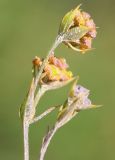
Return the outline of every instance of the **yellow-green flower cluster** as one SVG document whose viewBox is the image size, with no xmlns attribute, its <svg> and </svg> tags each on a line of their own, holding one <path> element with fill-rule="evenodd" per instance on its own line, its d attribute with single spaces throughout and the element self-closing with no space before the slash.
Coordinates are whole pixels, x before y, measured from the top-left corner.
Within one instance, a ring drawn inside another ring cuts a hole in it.
<svg viewBox="0 0 115 160">
<path fill-rule="evenodd" d="M 41 83 L 47 83 L 53 81 L 65 81 L 71 79 L 73 75 L 72 76 L 72 72 L 67 70 L 68 66 L 68 64 L 67 64 L 65 59 L 63 58 L 58 58 L 56 57 L 52 54 L 49 59 L 47 63 L 44 68 L 41 78 Z M 38 57 L 35 57 L 34 61 L 33 59 L 33 64 L 39 68 L 42 64 L 43 61 Z"/>
</svg>

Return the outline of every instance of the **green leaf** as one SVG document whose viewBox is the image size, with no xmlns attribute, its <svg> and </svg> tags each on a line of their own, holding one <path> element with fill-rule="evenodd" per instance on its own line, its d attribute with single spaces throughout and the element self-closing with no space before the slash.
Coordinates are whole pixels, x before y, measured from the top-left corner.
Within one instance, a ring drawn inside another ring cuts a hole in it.
<svg viewBox="0 0 115 160">
<path fill-rule="evenodd" d="M 62 126 L 69 122 L 72 118 L 74 118 L 77 113 L 78 113 L 76 109 L 76 103 L 77 99 L 76 101 L 69 105 L 67 102 L 67 107 L 65 108 L 60 112 L 59 111 L 57 123 L 59 127 L 60 126 L 61 127 Z"/>
<path fill-rule="evenodd" d="M 73 23 L 73 14 L 72 16 L 73 11 L 71 11 L 67 13 L 62 20 L 61 25 L 60 23 L 59 33 L 62 33 L 68 31 L 68 30 Z"/>
<path fill-rule="evenodd" d="M 75 8 L 75 9 L 68 12 L 63 18 L 60 25 L 59 32 L 60 33 L 62 33 L 67 32 L 74 23 L 74 18 L 77 13 L 78 11 L 79 13 L 79 9 L 81 5 L 80 3 L 80 5 Z"/>
<path fill-rule="evenodd" d="M 93 105 L 93 104 L 87 108 L 85 109 L 93 109 L 102 107 L 104 105 Z"/>
<path fill-rule="evenodd" d="M 27 101 L 28 97 L 28 93 L 25 98 L 23 103 L 22 104 L 19 109 L 19 116 L 22 121 L 23 122 L 25 111 Z"/>
<path fill-rule="evenodd" d="M 62 39 L 66 42 L 76 42 L 84 36 L 89 30 L 87 27 L 82 26 L 80 27 L 76 27 L 71 29 L 67 32 L 64 34 L 64 39 Z"/>
<path fill-rule="evenodd" d="M 33 104 L 34 100 L 34 79 L 33 79 L 31 84 L 30 87 L 30 88 L 24 100 L 24 101 L 19 110 L 19 116 L 21 119 L 23 123 L 24 120 L 28 121 L 31 120 L 34 116 L 35 113 L 34 110 L 35 112 L 34 107 L 34 102 Z"/>
</svg>

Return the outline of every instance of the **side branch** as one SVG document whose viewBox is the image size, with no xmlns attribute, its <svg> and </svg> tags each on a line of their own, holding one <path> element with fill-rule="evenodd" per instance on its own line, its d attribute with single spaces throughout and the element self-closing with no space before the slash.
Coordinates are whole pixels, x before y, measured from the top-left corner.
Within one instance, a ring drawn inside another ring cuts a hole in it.
<svg viewBox="0 0 115 160">
<path fill-rule="evenodd" d="M 56 107 L 52 107 L 48 109 L 40 115 L 39 116 L 34 118 L 30 123 L 31 124 L 35 123 L 40 120 L 44 117 L 46 116 L 53 111 L 58 107 L 60 106 L 54 106 Z"/>
</svg>

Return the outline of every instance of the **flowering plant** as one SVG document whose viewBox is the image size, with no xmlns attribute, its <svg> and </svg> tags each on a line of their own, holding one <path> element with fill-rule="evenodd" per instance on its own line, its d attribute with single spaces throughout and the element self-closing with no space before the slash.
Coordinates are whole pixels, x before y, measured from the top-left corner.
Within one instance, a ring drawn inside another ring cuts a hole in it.
<svg viewBox="0 0 115 160">
<path fill-rule="evenodd" d="M 30 125 L 38 121 L 53 111 L 57 108 L 59 108 L 59 112 L 56 119 L 56 122 L 52 128 L 47 133 L 43 139 L 43 141 L 40 152 L 40 160 L 44 160 L 45 153 L 52 138 L 56 131 L 67 123 L 73 118 L 81 111 L 85 109 L 94 108 L 99 107 L 92 104 L 92 103 L 88 96 L 89 96 L 90 91 L 82 86 L 78 84 L 78 76 L 73 76 L 73 72 L 69 70 L 69 66 L 67 63 L 65 58 L 55 56 L 55 49 L 60 45 L 58 44 L 64 43 L 68 47 L 72 49 L 81 53 L 85 53 L 92 48 L 92 41 L 96 36 L 96 26 L 93 20 L 89 14 L 81 10 L 79 6 L 67 13 L 63 18 L 60 25 L 58 34 L 51 49 L 45 59 L 42 59 L 36 56 L 33 60 L 33 65 L 32 72 L 33 76 L 30 88 L 24 101 L 20 108 L 20 117 L 22 121 L 24 137 L 24 160 L 29 160 L 29 129 Z M 64 104 L 60 104 L 56 106 L 49 108 L 39 116 L 36 116 L 36 108 L 38 105 L 41 98 L 46 91 L 53 90 L 60 88 L 70 83 L 71 82 L 73 83 L 72 87 Z"/>
</svg>

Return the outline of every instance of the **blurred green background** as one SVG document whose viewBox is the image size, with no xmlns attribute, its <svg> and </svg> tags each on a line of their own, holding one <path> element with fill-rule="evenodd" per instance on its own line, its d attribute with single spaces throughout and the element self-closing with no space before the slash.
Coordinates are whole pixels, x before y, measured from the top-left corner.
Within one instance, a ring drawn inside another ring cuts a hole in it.
<svg viewBox="0 0 115 160">
<path fill-rule="evenodd" d="M 34 56 L 38 55 L 39 56 L 44 57 L 49 49 L 57 34 L 60 21 L 65 13 L 77 5 L 81 3 L 83 4 L 82 8 L 90 13 L 99 27 L 97 37 L 93 44 L 95 50 L 91 51 L 84 55 L 81 55 L 73 51 L 62 45 L 56 50 L 56 54 L 59 56 L 65 57 L 70 65 L 70 68 L 75 75 L 79 75 L 80 77 L 79 83 L 91 90 L 91 99 L 96 104 L 103 104 L 103 107 L 99 109 L 86 111 L 82 112 L 68 124 L 58 131 L 53 140 L 49 148 L 45 159 L 48 160 L 98 160 L 115 160 L 115 55 L 114 51 L 115 43 L 115 0 L 106 0 L 102 1 L 98 0 L 93 1 L 89 0 L 12 0 L 0 0 L 0 160 L 23 160 L 23 143 L 21 123 L 18 114 L 19 107 L 25 96 L 31 80 L 31 68 L 32 66 L 31 62 Z M 56 113 L 54 113 L 44 119 L 39 123 L 34 124 L 30 129 L 30 160 L 38 159 L 38 156 L 41 143 L 41 139 L 45 133 L 48 125 L 52 126 L 55 121 Z M 44 96 L 40 102 L 40 112 L 51 106 L 62 103 L 66 98 L 69 87 L 66 87 L 60 90 L 49 92 Z"/>
</svg>

